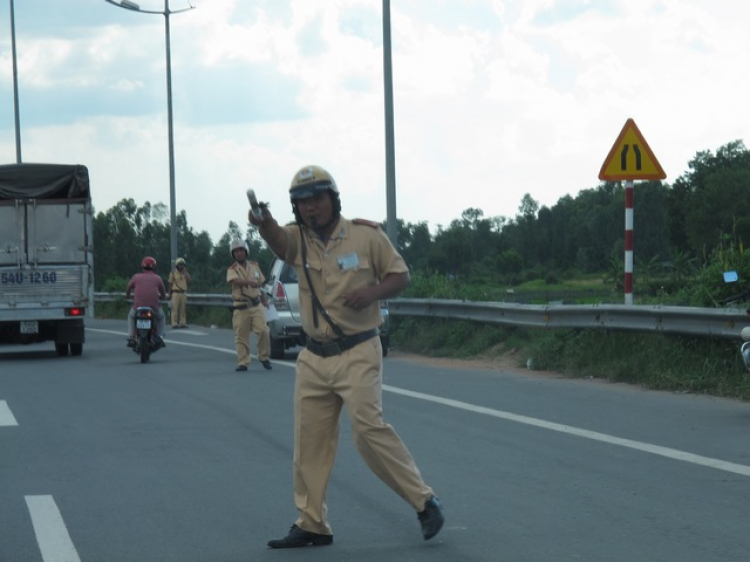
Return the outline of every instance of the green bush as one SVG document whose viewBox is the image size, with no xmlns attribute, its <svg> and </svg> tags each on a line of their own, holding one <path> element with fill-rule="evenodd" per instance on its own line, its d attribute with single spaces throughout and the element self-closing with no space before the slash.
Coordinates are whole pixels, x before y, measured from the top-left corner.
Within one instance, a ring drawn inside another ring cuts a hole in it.
<svg viewBox="0 0 750 562">
<path fill-rule="evenodd" d="M 487 325 L 472 322 L 417 318 L 393 317 L 391 342 L 394 349 L 436 357 L 493 359 L 512 351 L 517 359 L 516 366 L 522 369 L 531 360 L 534 370 L 554 371 L 571 377 L 588 377 L 639 385 L 651 389 L 700 393 L 750 400 L 750 374 L 744 368 L 737 343 L 732 341 L 665 335 L 645 334 L 617 331 L 529 329 Z"/>
<path fill-rule="evenodd" d="M 684 391 L 750 399 L 750 374 L 745 370 L 737 343 L 732 341 L 670 335 L 643 334 L 618 331 L 573 330 L 555 330 L 542 332 L 525 351 L 532 358 L 536 368 L 557 371 L 569 376 L 603 378 L 611 381 L 638 384 L 651 389 Z"/>
</svg>

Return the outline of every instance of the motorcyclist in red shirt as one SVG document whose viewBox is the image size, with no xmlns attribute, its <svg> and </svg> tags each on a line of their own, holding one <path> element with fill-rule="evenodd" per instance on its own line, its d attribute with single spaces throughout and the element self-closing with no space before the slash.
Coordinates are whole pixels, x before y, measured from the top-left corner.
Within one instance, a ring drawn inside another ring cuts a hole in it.
<svg viewBox="0 0 750 562">
<path fill-rule="evenodd" d="M 142 259 L 142 272 L 133 275 L 126 288 L 125 295 L 128 300 L 132 293 L 134 301 L 128 316 L 128 347 L 133 347 L 135 343 L 135 312 L 138 307 L 145 306 L 152 308 L 157 314 L 157 333 L 161 341 L 161 345 L 165 346 L 163 339 L 165 332 L 165 316 L 159 301 L 166 299 L 166 292 L 163 280 L 155 273 L 157 262 L 153 257 L 147 256 Z"/>
</svg>

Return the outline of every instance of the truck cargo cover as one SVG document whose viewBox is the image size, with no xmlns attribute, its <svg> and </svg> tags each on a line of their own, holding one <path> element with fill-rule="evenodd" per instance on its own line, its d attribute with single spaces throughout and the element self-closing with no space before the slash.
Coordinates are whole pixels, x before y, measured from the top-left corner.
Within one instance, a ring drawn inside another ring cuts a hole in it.
<svg viewBox="0 0 750 562">
<path fill-rule="evenodd" d="M 67 199 L 90 198 L 88 168 L 82 165 L 22 163 L 18 164 L 0 165 L 0 199 Z"/>
</svg>

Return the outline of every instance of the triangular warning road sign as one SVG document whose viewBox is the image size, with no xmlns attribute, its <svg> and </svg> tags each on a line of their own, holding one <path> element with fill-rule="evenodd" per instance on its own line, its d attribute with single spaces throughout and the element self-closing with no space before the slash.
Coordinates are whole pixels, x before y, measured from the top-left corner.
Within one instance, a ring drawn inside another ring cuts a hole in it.
<svg viewBox="0 0 750 562">
<path fill-rule="evenodd" d="M 599 179 L 612 181 L 619 180 L 648 180 L 663 179 L 667 176 L 631 117 L 626 123 L 608 155 L 599 174 Z"/>
</svg>

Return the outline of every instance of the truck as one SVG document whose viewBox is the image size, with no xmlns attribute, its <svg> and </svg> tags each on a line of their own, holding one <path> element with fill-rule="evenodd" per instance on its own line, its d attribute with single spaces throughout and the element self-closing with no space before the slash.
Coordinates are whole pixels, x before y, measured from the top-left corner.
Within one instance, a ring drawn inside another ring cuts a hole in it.
<svg viewBox="0 0 750 562">
<path fill-rule="evenodd" d="M 93 261 L 93 212 L 87 167 L 82 165 L 20 163 L 0 165 L 0 344 L 28 344 L 53 341 L 58 356 L 81 356 L 85 341 L 84 319 L 93 317 L 94 294 Z"/>
</svg>

